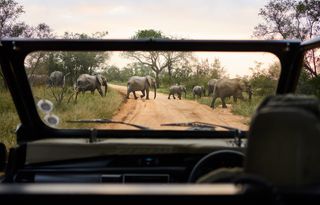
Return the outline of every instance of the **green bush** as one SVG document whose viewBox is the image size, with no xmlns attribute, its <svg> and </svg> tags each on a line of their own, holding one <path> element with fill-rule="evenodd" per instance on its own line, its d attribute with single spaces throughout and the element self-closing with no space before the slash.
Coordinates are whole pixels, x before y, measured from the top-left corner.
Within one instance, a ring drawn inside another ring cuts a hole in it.
<svg viewBox="0 0 320 205">
<path fill-rule="evenodd" d="M 314 95 L 320 98 L 320 76 L 314 77 L 312 77 L 304 70 L 303 69 L 299 79 L 297 89 L 297 93 L 299 94 Z"/>
</svg>

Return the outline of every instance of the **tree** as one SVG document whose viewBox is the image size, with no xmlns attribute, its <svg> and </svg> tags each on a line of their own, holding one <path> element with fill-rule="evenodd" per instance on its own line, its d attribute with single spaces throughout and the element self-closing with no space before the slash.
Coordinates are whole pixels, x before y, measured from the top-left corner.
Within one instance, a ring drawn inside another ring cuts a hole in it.
<svg viewBox="0 0 320 205">
<path fill-rule="evenodd" d="M 44 23 L 42 23 L 34 27 L 30 26 L 23 22 L 19 22 L 17 21 L 20 15 L 24 13 L 23 7 L 13 0 L 0 0 L 0 38 L 9 37 L 13 37 L 36 38 L 46 38 L 53 37 L 52 31 L 49 26 Z M 36 52 L 38 53 L 33 53 L 28 56 L 26 60 L 26 66 L 28 73 L 33 74 L 38 67 L 40 63 L 44 58 L 45 56 L 43 52 Z M 1 69 L 0 72 L 0 76 L 3 82 L 4 78 Z M 4 83 L 5 86 L 6 88 L 6 84 Z"/>
<path fill-rule="evenodd" d="M 40 38 L 38 39 L 47 38 L 53 38 L 55 37 L 50 27 L 44 23 L 41 23 L 35 27 L 31 27 L 26 25 L 21 33 L 22 36 L 28 38 Z M 25 61 L 25 66 L 29 75 L 33 75 L 38 68 L 49 58 L 48 52 L 39 51 L 39 52 L 30 53 L 27 57 Z"/>
<path fill-rule="evenodd" d="M 215 78 L 215 79 L 219 79 L 223 78 L 226 74 L 226 70 L 225 72 L 223 65 L 222 67 L 221 62 L 219 58 L 215 58 L 213 63 L 210 66 L 210 74 L 209 72 L 210 79 Z"/>
<path fill-rule="evenodd" d="M 110 54 L 107 52 L 94 52 L 92 51 L 88 52 L 83 51 L 79 52 L 60 52 L 57 56 L 56 62 L 62 64 L 62 69 L 61 71 L 65 73 L 69 73 L 70 75 L 68 83 L 69 84 L 76 81 L 77 77 L 81 74 L 87 73 L 91 74 L 95 72 L 102 72 L 102 69 L 105 67 L 104 64 L 109 57 Z M 102 38 L 107 35 L 107 32 L 97 32 L 90 35 L 82 33 L 71 33 L 65 32 L 63 39 L 89 39 Z"/>
<path fill-rule="evenodd" d="M 17 23 L 16 21 L 19 16 L 23 13 L 24 13 L 23 7 L 16 2 L 12 0 L 0 0 L 0 39 L 6 37 L 10 37 L 14 30 L 16 32 L 21 29 L 20 27 L 22 23 Z M 5 81 L 4 82 L 4 78 L 1 68 L 0 70 L 0 74 L 1 80 L 3 83 L 4 87 L 7 87 Z"/>
<path fill-rule="evenodd" d="M 18 24 L 16 21 L 19 16 L 23 13 L 24 13 L 23 7 L 13 0 L 0 0 L 0 38 L 13 36 L 12 33 L 15 33 L 19 28 L 24 26 L 24 24 L 20 22 Z"/>
<path fill-rule="evenodd" d="M 173 71 L 176 67 L 176 70 L 180 65 L 181 60 L 185 59 L 191 56 L 191 53 L 181 52 L 175 52 L 169 51 L 164 53 L 164 56 L 167 62 L 167 67 L 169 78 L 170 83 L 172 83 L 172 75 Z"/>
<path fill-rule="evenodd" d="M 109 67 L 107 67 L 107 69 L 105 71 L 105 75 L 107 76 L 107 80 L 110 81 L 121 81 L 121 77 L 120 70 L 117 66 L 113 65 Z"/>
<path fill-rule="evenodd" d="M 270 65 L 265 69 L 262 68 L 263 64 L 260 62 L 256 62 L 256 64 L 254 68 L 249 68 L 252 72 L 252 74 L 249 78 L 250 83 L 254 90 L 254 95 L 263 96 L 270 95 L 274 94 L 275 91 L 277 86 L 277 82 L 279 77 L 280 71 L 280 66 L 278 63 L 274 63 Z"/>
<path fill-rule="evenodd" d="M 158 88 L 160 84 L 159 76 L 162 71 L 168 66 L 168 63 L 162 53 L 157 51 L 152 51 L 144 52 L 136 51 L 134 52 L 126 52 L 125 51 L 124 56 L 130 59 L 136 60 L 139 63 L 150 68 L 150 69 L 154 71 L 157 84 Z M 162 33 L 161 31 L 157 31 L 152 29 L 149 29 L 145 30 L 140 30 L 131 38 L 134 39 L 142 39 L 149 38 L 164 39 L 166 38 Z"/>
<path fill-rule="evenodd" d="M 134 36 L 133 35 L 132 39 L 147 39 L 145 38 L 150 39 L 150 38 L 157 39 L 163 39 L 167 38 L 161 31 L 152 29 L 147 29 L 143 30 L 138 30 Z"/>
<path fill-rule="evenodd" d="M 254 28 L 254 36 L 261 38 L 268 39 L 292 39 L 307 40 L 320 35 L 320 0 L 269 0 L 265 6 L 260 9 L 259 16 L 263 17 L 263 22 Z M 316 52 L 316 50 L 310 50 L 305 56 L 304 67 L 310 75 L 314 77 L 318 76 L 319 72 L 319 66 L 320 60 L 319 53 Z"/>
<path fill-rule="evenodd" d="M 154 51 L 142 52 L 136 51 L 134 52 L 125 52 L 124 55 L 126 57 L 134 60 L 145 67 L 147 67 L 152 70 L 155 74 L 156 82 L 158 88 L 160 85 L 160 81 L 159 77 L 162 72 L 167 68 L 171 80 L 172 75 L 172 71 L 174 68 L 176 63 L 183 58 L 185 54 L 182 52 L 164 52 Z M 166 36 L 160 31 L 155 30 L 151 29 L 148 29 L 144 30 L 139 30 L 136 33 L 132 38 L 133 39 L 143 39 L 148 38 L 148 39 L 152 38 L 157 39 L 170 39 L 170 38 Z"/>
</svg>

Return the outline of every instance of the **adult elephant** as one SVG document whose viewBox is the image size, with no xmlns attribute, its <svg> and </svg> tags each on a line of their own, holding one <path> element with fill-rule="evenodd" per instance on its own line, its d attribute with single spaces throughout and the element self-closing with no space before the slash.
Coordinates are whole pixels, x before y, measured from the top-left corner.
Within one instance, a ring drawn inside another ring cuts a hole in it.
<svg viewBox="0 0 320 205">
<path fill-rule="evenodd" d="M 215 85 L 218 80 L 219 79 L 211 79 L 209 80 L 207 86 L 208 84 L 208 96 L 209 96 L 213 93 Z"/>
<path fill-rule="evenodd" d="M 198 97 L 201 98 L 203 96 L 205 96 L 205 90 L 204 86 L 195 86 L 192 91 L 193 95 L 193 97 L 194 99 L 196 95 Z"/>
<path fill-rule="evenodd" d="M 211 106 L 214 109 L 215 100 L 218 98 L 221 98 L 223 108 L 227 108 L 225 101 L 225 98 L 233 96 L 234 101 L 236 102 L 238 98 L 242 100 L 244 100 L 244 98 L 242 94 L 243 92 L 247 92 L 249 97 L 249 100 L 251 100 L 252 92 L 251 87 L 248 82 L 245 81 L 237 78 L 235 79 L 221 79 L 216 82 L 214 90 L 212 99 Z"/>
<path fill-rule="evenodd" d="M 75 87 L 76 93 L 75 100 L 77 100 L 77 96 L 79 92 L 85 93 L 83 92 L 87 91 L 91 91 L 92 95 L 96 89 L 97 89 L 99 93 L 102 97 L 106 95 L 107 89 L 107 81 L 105 77 L 100 74 L 93 75 L 85 74 L 81 74 L 78 78 L 76 84 L 76 89 Z M 102 88 L 103 85 L 105 87 L 105 91 L 103 95 Z"/>
<path fill-rule="evenodd" d="M 52 87 L 64 87 L 65 83 L 65 78 L 71 73 L 67 73 L 65 76 L 63 73 L 64 72 L 58 71 L 54 71 L 50 74 L 49 79 L 49 86 Z"/>
<path fill-rule="evenodd" d="M 175 100 L 175 94 L 177 94 L 179 99 L 181 100 L 181 96 L 183 91 L 185 94 L 185 99 L 186 97 L 186 87 L 182 85 L 174 85 L 170 87 L 169 90 L 169 94 L 168 99 L 170 99 L 171 95 L 172 95 Z"/>
<path fill-rule="evenodd" d="M 137 99 L 136 93 L 134 92 L 139 91 L 143 92 L 142 93 L 142 95 L 140 97 L 142 98 L 146 96 L 146 99 L 149 99 L 149 94 L 150 88 L 154 87 L 154 100 L 156 97 L 156 81 L 153 77 L 149 76 L 133 76 L 128 80 L 127 87 L 127 99 L 129 99 L 129 96 L 132 91 L 133 94 L 135 99 Z"/>
</svg>

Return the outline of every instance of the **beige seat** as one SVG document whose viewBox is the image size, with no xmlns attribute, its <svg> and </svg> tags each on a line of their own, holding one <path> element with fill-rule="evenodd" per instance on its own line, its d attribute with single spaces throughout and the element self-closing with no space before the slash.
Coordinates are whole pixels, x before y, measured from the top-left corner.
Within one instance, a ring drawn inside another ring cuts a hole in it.
<svg viewBox="0 0 320 205">
<path fill-rule="evenodd" d="M 276 96 L 267 98 L 259 107 L 255 115 L 252 120 L 249 132 L 248 143 L 244 172 L 246 174 L 262 177 L 274 185 L 282 187 L 299 187 L 311 185 L 320 184 L 320 106 L 319 99 L 311 97 L 303 96 L 285 95 L 287 96 Z"/>
<path fill-rule="evenodd" d="M 265 99 L 259 107 L 252 119 L 248 136 L 247 151 L 245 161 L 244 169 L 239 169 L 221 168 L 213 171 L 199 179 L 196 183 L 236 182 L 252 182 L 256 180 L 259 183 L 266 183 L 280 187 L 301 187 L 311 185 L 320 184 L 320 101 L 316 98 L 304 96 L 284 95 L 279 95 Z"/>
</svg>

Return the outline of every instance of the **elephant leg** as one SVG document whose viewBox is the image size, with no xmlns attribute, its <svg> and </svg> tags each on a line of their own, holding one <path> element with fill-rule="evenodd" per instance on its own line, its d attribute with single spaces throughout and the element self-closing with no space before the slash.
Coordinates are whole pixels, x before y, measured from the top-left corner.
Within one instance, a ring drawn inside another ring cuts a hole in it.
<svg viewBox="0 0 320 205">
<path fill-rule="evenodd" d="M 171 93 L 169 93 L 168 98 L 169 100 L 171 96 Z"/>
<path fill-rule="evenodd" d="M 172 94 L 174 99 L 176 99 L 174 93 Z"/>
<path fill-rule="evenodd" d="M 181 99 L 181 94 L 182 93 L 178 94 L 178 97 L 180 101 Z"/>
<path fill-rule="evenodd" d="M 135 91 L 133 91 L 134 98 L 137 99 L 137 97 Z"/>
<path fill-rule="evenodd" d="M 233 100 L 236 104 L 237 100 L 237 97 L 233 96 Z"/>
<path fill-rule="evenodd" d="M 130 91 L 128 89 L 127 94 L 127 99 L 129 99 Z"/>
<path fill-rule="evenodd" d="M 223 97 L 221 98 L 222 104 L 222 106 L 223 108 L 227 108 L 225 101 L 225 97 Z"/>
<path fill-rule="evenodd" d="M 214 105 L 217 98 L 216 94 L 215 96 L 214 94 L 212 100 L 210 107 L 212 107 L 214 110 Z"/>
<path fill-rule="evenodd" d="M 149 100 L 149 89 L 147 87 L 146 92 L 146 99 Z"/>
<path fill-rule="evenodd" d="M 139 97 L 143 98 L 145 95 L 145 90 L 140 91 L 142 92 L 142 95 Z"/>
</svg>

